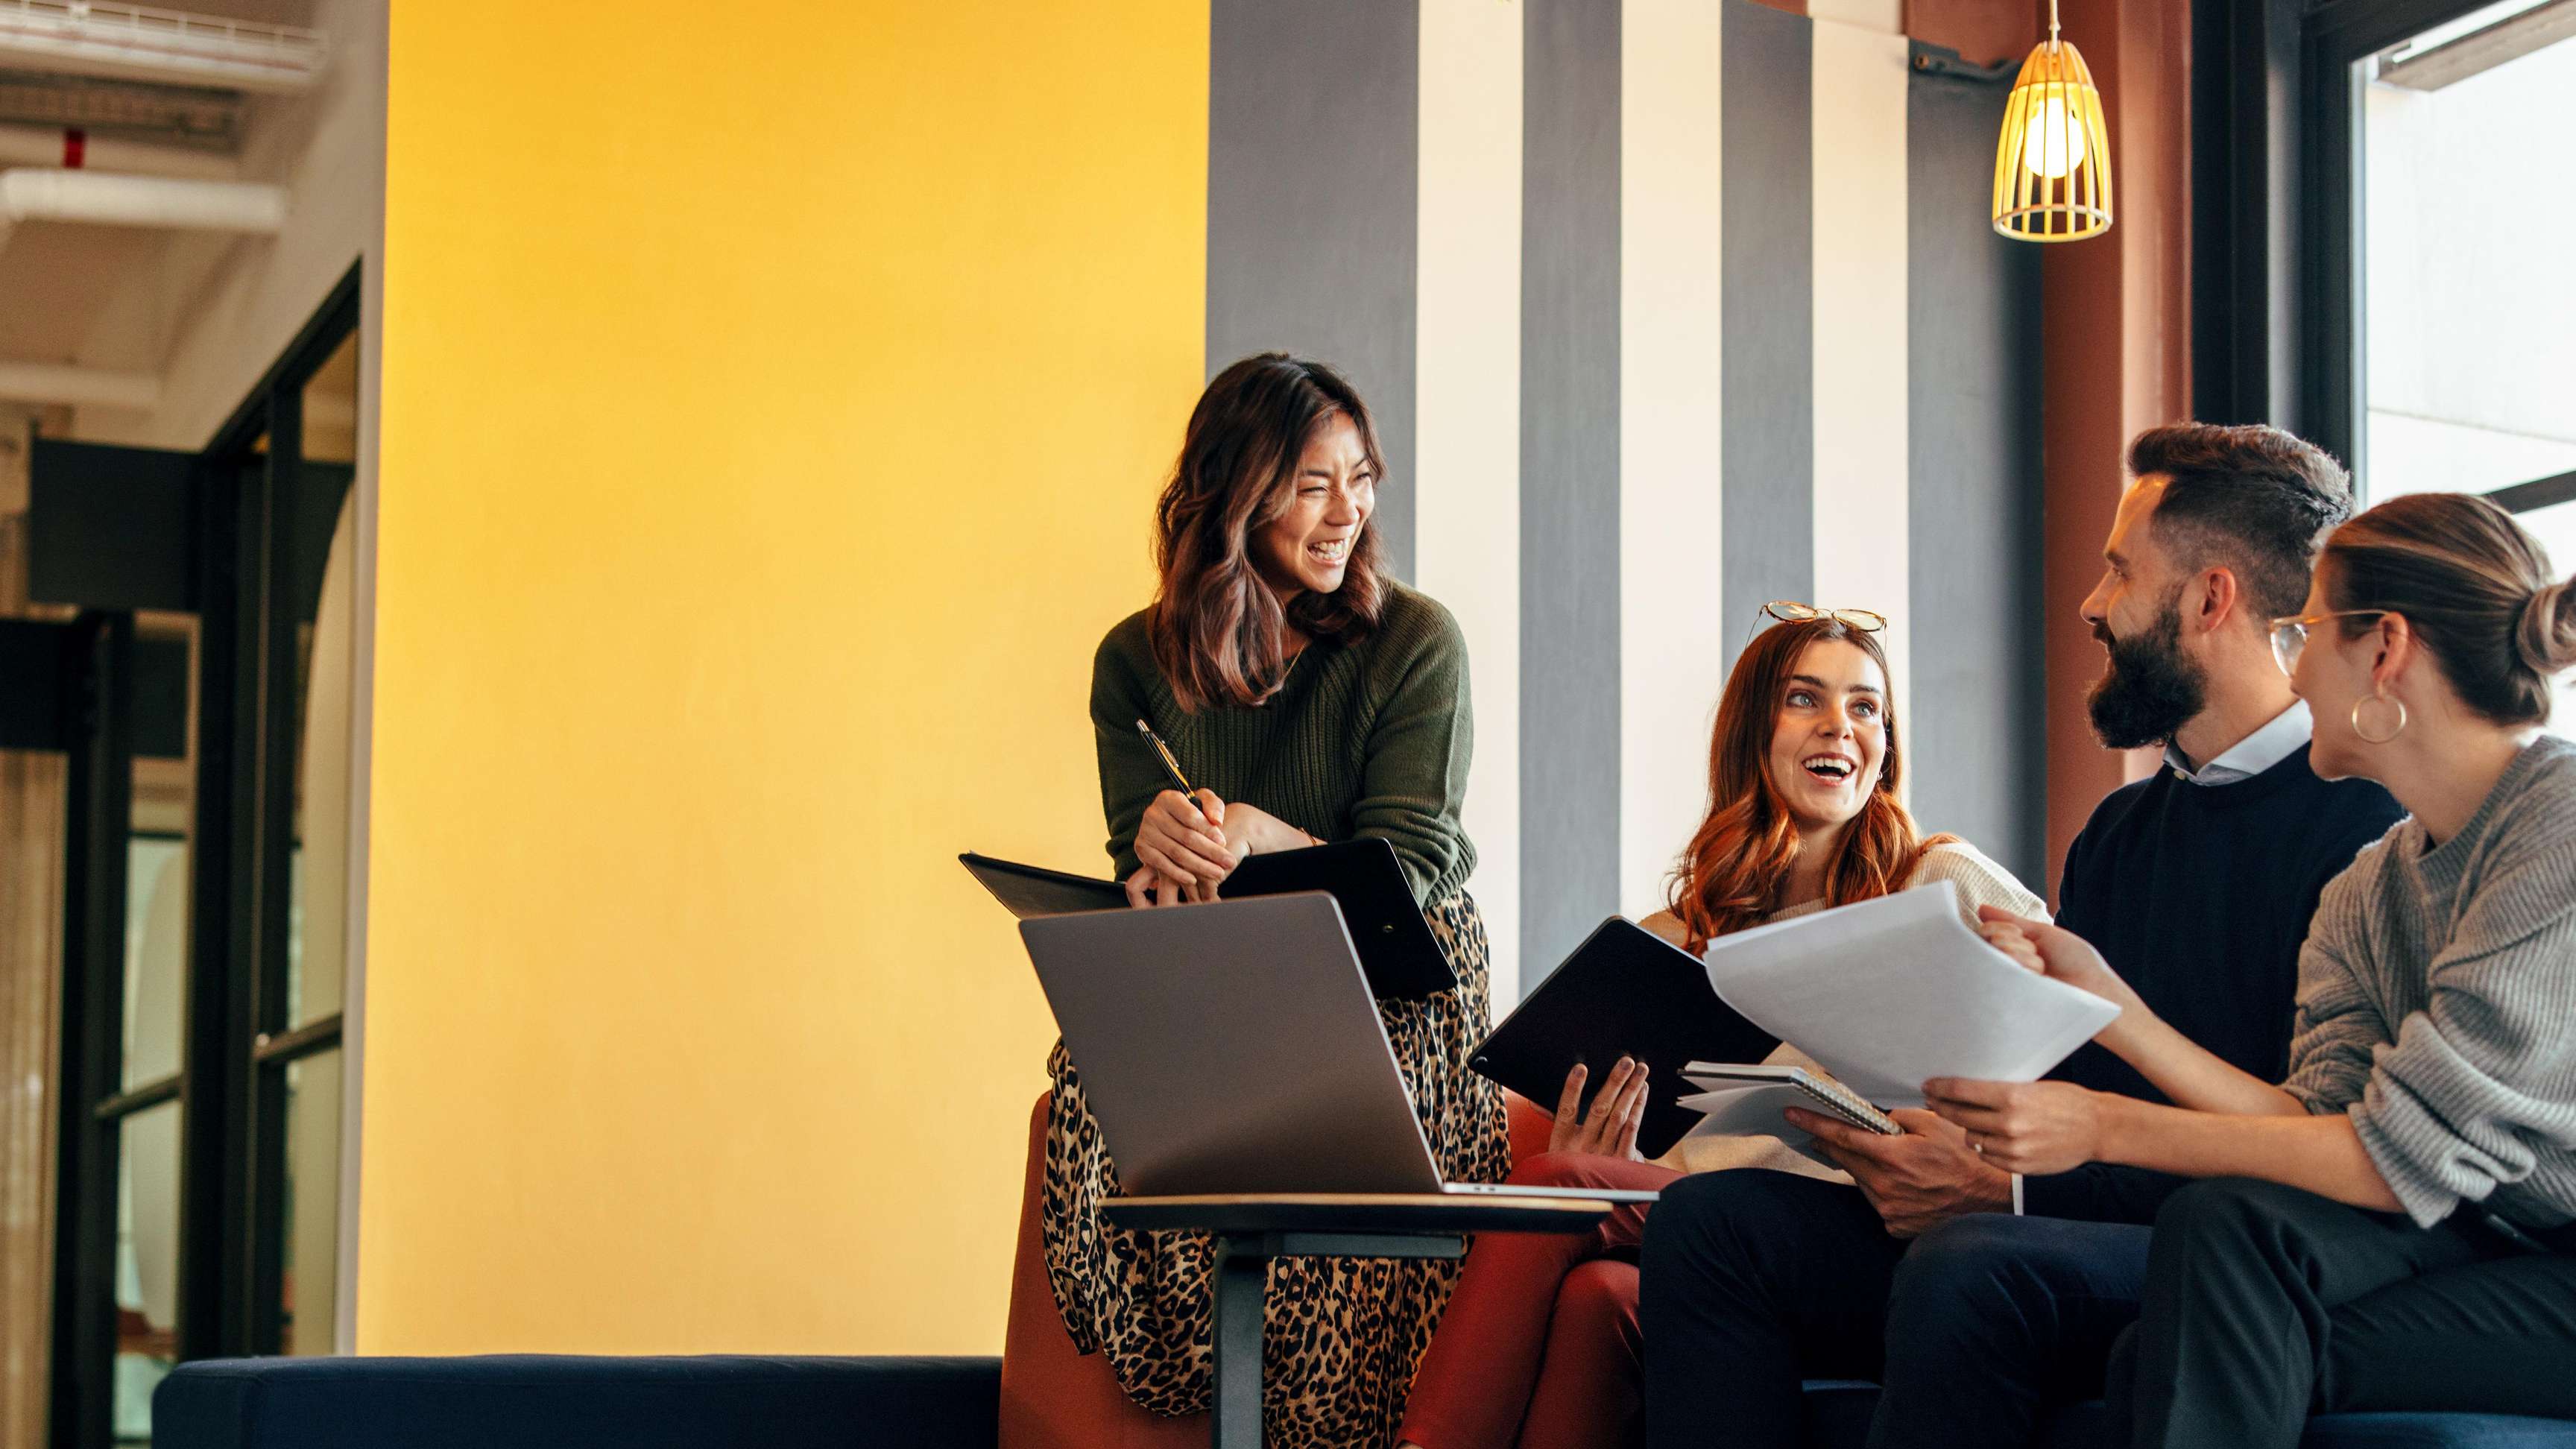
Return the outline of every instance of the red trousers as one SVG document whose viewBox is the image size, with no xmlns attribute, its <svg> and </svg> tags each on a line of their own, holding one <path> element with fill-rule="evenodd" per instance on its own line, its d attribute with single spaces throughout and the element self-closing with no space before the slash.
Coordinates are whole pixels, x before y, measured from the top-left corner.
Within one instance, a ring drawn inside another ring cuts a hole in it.
<svg viewBox="0 0 2576 1449">
<path fill-rule="evenodd" d="M 1433 1449 L 1612 1449 L 1639 1441 L 1641 1366 L 1637 1320 L 1638 1278 L 1633 1252 L 1639 1242 L 1648 1205 L 1625 1203 L 1594 1229 L 1577 1235 L 1487 1234 L 1475 1239 L 1441 1324 L 1416 1374 L 1399 1439 Z M 1659 1189 L 1681 1176 L 1668 1168 L 1603 1156 L 1547 1153 L 1523 1160 L 1508 1178 L 1514 1184 L 1584 1188 Z"/>
</svg>

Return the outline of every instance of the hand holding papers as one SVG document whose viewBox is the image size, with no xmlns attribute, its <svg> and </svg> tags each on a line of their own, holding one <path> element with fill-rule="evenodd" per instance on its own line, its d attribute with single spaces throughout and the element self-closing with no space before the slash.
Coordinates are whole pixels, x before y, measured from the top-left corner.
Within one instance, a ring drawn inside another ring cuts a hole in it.
<svg viewBox="0 0 2576 1449">
<path fill-rule="evenodd" d="M 2120 1008 L 2090 993 L 2031 972 L 1988 944 L 1961 921 L 1952 885 L 1944 882 L 1718 938 L 1704 956 L 1709 984 L 1729 1007 L 1806 1053 L 1852 1091 L 1881 1106 L 1923 1106 L 1922 1083 L 1935 1076 L 2013 1082 L 2033 1081 L 2117 1018 Z"/>
<path fill-rule="evenodd" d="M 1868 1106 L 1922 1106 L 1921 1084 L 1935 1075 L 2030 1082 L 2114 1019 L 2119 1010 L 2096 996 L 2028 971 L 1960 921 L 1953 885 L 1943 883 L 1722 937 L 1698 960 L 1617 917 L 1602 926 L 1471 1054 L 1471 1067 L 1537 1102 L 1554 1101 L 1575 1061 L 1606 1064 L 1625 1054 L 1652 1065 L 1651 1096 L 1637 1145 L 1657 1156 L 1685 1135 L 1766 1135 L 1797 1145 L 1807 1137 L 1780 1119 L 1782 1106 L 1824 1107 L 1823 1098 L 1778 1068 L 1812 1063 Z M 1757 1067 L 1785 1040 L 1807 1053 L 1804 1062 Z M 1688 1082 L 1724 1090 L 1688 1095 Z"/>
</svg>

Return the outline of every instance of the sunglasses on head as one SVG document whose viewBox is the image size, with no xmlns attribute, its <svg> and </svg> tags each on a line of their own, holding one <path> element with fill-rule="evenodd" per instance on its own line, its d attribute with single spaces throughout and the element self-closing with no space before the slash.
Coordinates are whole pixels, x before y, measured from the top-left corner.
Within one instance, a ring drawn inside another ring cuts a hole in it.
<svg viewBox="0 0 2576 1449">
<path fill-rule="evenodd" d="M 1747 634 L 1748 640 L 1760 630 L 1763 615 L 1780 622 L 1803 623 L 1829 618 L 1857 632 L 1872 633 L 1884 630 L 1888 622 L 1886 615 L 1870 610 L 1840 608 L 1828 609 L 1802 602 L 1774 600 L 1762 604 L 1755 620 L 1755 628 Z"/>
</svg>

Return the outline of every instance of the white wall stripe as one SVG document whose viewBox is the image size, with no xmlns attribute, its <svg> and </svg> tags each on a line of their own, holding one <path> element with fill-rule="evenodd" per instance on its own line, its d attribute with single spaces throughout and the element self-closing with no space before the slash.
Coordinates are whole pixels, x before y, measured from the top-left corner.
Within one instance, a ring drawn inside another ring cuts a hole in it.
<svg viewBox="0 0 2576 1449">
<path fill-rule="evenodd" d="M 1708 734 L 1729 648 L 1721 637 L 1721 242 L 1720 6 L 1703 0 L 1627 0 L 1622 31 L 1620 521 L 1621 708 L 1619 909 L 1634 920 L 1663 907 L 1665 874 L 1703 816 Z"/>
<path fill-rule="evenodd" d="M 1813 28 L 1812 95 L 1813 155 L 1814 601 L 1829 607 L 1869 607 L 1891 615 L 1891 627 L 1884 642 L 1897 683 L 1894 710 L 1904 722 L 1912 684 L 1907 643 L 1914 622 L 1906 617 L 1909 594 L 1908 106 L 1909 48 L 1904 36 L 1820 19 Z"/>
<path fill-rule="evenodd" d="M 1415 494 L 1417 527 L 1414 573 L 1420 587 L 1452 609 L 1468 641 L 1476 750 L 1463 822 L 1480 855 L 1471 888 L 1485 920 L 1492 947 L 1491 983 L 1498 1014 L 1520 997 L 1520 632 L 1519 445 L 1522 150 L 1523 22 L 1519 8 L 1486 0 L 1421 0 Z"/>
<path fill-rule="evenodd" d="M 1808 0 L 1807 13 L 1812 20 L 1834 22 L 1882 34 L 1896 34 L 1902 30 L 1902 0 Z"/>
</svg>

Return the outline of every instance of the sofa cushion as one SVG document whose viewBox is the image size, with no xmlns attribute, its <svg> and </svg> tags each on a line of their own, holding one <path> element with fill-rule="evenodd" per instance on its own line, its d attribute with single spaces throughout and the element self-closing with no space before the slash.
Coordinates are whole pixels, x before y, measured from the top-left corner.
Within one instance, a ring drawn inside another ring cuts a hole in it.
<svg viewBox="0 0 2576 1449">
<path fill-rule="evenodd" d="M 2310 1421 L 2301 1449 L 2576 1449 L 2576 1422 L 2497 1415 L 2432 1413 L 2359 1413 L 2322 1416 Z M 1812 1449 L 1862 1449 L 1878 1393 L 1877 1385 L 1858 1381 L 1820 1380 L 1805 1384 L 1806 1438 Z M 2096 1401 L 2066 1407 L 2051 1416 L 2041 1439 L 2045 1449 L 2091 1449 L 2110 1440 L 2105 1406 Z"/>
<path fill-rule="evenodd" d="M 155 1449 L 456 1449 L 577 1449 L 585 1444 L 647 1449 L 991 1449 L 1000 1374 L 998 1358 L 575 1357 L 513 1356 L 206 1360 L 179 1365 L 159 1386 L 152 1405 Z"/>
<path fill-rule="evenodd" d="M 2301 1449 L 2572 1449 L 2576 1444 L 2576 1422 L 2501 1415 L 2453 1413 L 2354 1413 L 2324 1416 L 2311 1421 Z"/>
</svg>

